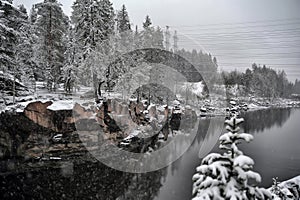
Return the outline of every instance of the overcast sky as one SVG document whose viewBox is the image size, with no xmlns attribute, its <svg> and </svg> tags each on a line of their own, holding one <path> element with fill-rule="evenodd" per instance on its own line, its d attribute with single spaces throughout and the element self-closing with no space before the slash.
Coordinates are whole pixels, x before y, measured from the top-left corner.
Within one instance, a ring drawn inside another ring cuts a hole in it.
<svg viewBox="0 0 300 200">
<path fill-rule="evenodd" d="M 251 67 L 251 63 L 265 64 L 276 69 L 284 68 L 290 80 L 300 79 L 300 0 L 122 0 L 112 0 L 115 9 L 120 9 L 121 5 L 125 4 L 128 10 L 131 22 L 135 25 L 141 26 L 142 22 L 147 14 L 150 16 L 154 25 L 164 27 L 168 25 L 171 31 L 177 30 L 179 34 L 179 48 L 195 49 L 207 51 L 216 56 L 221 70 L 230 70 L 234 69 L 243 70 L 248 67 Z M 65 13 L 70 16 L 73 0 L 61 0 Z M 33 3 L 41 2 L 41 0 L 14 0 L 15 4 L 23 4 L 29 9 Z"/>
</svg>

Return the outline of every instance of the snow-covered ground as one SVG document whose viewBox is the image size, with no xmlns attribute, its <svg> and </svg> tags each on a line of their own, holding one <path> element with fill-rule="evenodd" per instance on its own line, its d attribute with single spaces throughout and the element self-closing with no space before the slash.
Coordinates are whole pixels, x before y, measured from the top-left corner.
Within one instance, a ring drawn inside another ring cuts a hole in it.
<svg viewBox="0 0 300 200">
<path fill-rule="evenodd" d="M 268 189 L 268 190 L 273 193 L 273 198 L 275 200 L 283 200 L 281 199 L 290 200 L 299 200 L 300 198 L 300 175 L 289 180 L 279 183 L 277 189 L 278 189 L 276 193 L 278 194 L 274 194 L 275 193 L 274 191 L 272 192 L 272 187 Z"/>
<path fill-rule="evenodd" d="M 49 92 L 46 88 L 45 82 L 36 82 L 36 91 L 30 95 L 24 96 L 15 97 L 15 104 L 13 104 L 13 96 L 3 96 L 3 101 L 0 100 L 0 112 L 8 111 L 23 112 L 24 109 L 28 104 L 39 101 L 43 103 L 50 101 L 54 103 L 47 108 L 54 111 L 61 110 L 68 110 L 73 109 L 73 107 L 76 102 L 83 103 L 87 101 L 87 99 L 93 99 L 87 95 L 92 89 L 91 87 L 87 87 L 81 86 L 80 89 L 75 92 L 71 95 L 65 93 L 62 85 L 59 86 L 55 92 Z"/>
</svg>

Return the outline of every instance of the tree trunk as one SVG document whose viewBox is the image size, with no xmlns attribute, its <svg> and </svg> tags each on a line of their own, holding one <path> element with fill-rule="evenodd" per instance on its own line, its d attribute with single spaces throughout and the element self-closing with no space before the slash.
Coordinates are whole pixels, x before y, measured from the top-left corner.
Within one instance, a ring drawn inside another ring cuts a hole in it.
<svg viewBox="0 0 300 200">
<path fill-rule="evenodd" d="M 101 97 L 102 96 L 101 89 L 102 84 L 106 82 L 104 81 L 100 81 L 98 85 L 98 95 Z"/>
</svg>

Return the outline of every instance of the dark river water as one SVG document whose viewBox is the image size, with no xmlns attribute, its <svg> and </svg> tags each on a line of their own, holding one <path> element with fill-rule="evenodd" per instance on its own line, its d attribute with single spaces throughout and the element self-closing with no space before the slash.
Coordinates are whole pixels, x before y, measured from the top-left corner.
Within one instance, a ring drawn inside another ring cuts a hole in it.
<svg viewBox="0 0 300 200">
<path fill-rule="evenodd" d="M 215 118 L 211 119 L 200 119 L 198 133 L 193 143 L 180 159 L 163 169 L 153 172 L 141 174 L 134 174 L 122 172 L 112 169 L 98 162 L 77 160 L 57 162 L 37 168 L 33 167 L 14 173 L 2 173 L 0 176 L 0 199 L 87 199 L 120 200 L 186 200 L 191 199 L 192 183 L 192 177 L 195 172 L 195 168 L 201 163 L 201 159 L 210 152 L 221 152 L 218 148 L 218 137 L 224 132 L 223 125 L 224 118 Z M 270 187 L 272 181 L 272 177 L 279 177 L 279 180 L 285 180 L 291 178 L 300 174 L 300 109 L 269 109 L 267 110 L 255 111 L 244 114 L 245 122 L 243 126 L 243 130 L 254 135 L 254 140 L 248 144 L 241 144 L 240 147 L 246 155 L 252 157 L 255 161 L 254 171 L 260 172 L 262 178 L 262 182 L 259 186 Z"/>
</svg>

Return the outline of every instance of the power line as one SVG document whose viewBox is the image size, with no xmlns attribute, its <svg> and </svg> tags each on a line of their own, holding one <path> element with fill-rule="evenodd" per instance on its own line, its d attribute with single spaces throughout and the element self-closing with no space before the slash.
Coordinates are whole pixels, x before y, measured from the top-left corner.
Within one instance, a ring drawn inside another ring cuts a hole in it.
<svg viewBox="0 0 300 200">
<path fill-rule="evenodd" d="M 213 35 L 219 36 L 220 35 L 224 36 L 229 35 L 229 36 L 232 35 L 249 34 L 249 33 L 254 34 L 273 34 L 277 33 L 277 34 L 289 32 L 293 33 L 297 31 L 300 31 L 300 28 L 293 28 L 289 29 L 285 29 L 263 30 L 249 31 L 249 30 L 237 32 L 221 32 L 215 33 L 217 32 L 203 33 L 203 34 L 198 32 L 198 31 L 195 33 L 185 33 L 183 32 L 179 34 L 184 37 L 189 36 L 198 35 L 207 36 L 208 34 Z M 232 30 L 234 30 L 233 28 Z"/>
<path fill-rule="evenodd" d="M 279 68 L 284 68 L 287 73 L 293 75 L 297 74 L 299 70 L 295 68 L 300 66 L 300 52 L 296 50 L 300 48 L 300 18 L 289 18 L 291 19 L 268 20 L 235 23 L 211 24 L 187 26 L 171 26 L 172 28 L 176 27 L 181 31 L 179 43 L 182 46 L 194 47 L 199 48 L 204 45 L 206 49 L 213 53 L 212 55 L 218 58 L 218 67 L 250 67 L 254 63 L 265 63 L 266 66 L 279 70 Z M 211 61 L 200 62 L 200 65 L 211 64 Z M 251 62 L 247 62 L 250 60 L 254 60 Z M 288 62 L 286 64 L 281 62 Z"/>
<path fill-rule="evenodd" d="M 181 36 L 186 37 L 191 37 L 195 38 L 195 37 L 199 38 L 208 39 L 216 39 L 216 38 L 220 39 L 220 37 L 222 37 L 221 39 L 234 39 L 238 37 L 241 38 L 254 38 L 261 39 L 259 38 L 265 39 L 266 37 L 271 38 L 293 37 L 300 37 L 300 28 L 299 31 L 288 32 L 272 33 L 264 33 L 260 32 L 248 34 L 251 32 L 247 32 L 247 34 L 234 34 L 236 33 L 228 34 L 213 34 L 215 33 L 209 34 L 186 34 Z"/>
<path fill-rule="evenodd" d="M 275 63 L 271 64 L 266 64 L 268 63 L 264 64 L 264 65 L 269 66 L 300 66 L 300 63 L 296 64 L 287 64 L 279 63 L 273 64 Z M 235 64 L 235 65 L 239 64 L 244 65 L 248 64 L 251 62 L 247 63 L 235 63 L 237 62 L 230 63 L 226 63 L 220 62 L 217 64 L 228 65 Z"/>
<path fill-rule="evenodd" d="M 230 42 L 235 41 L 233 42 L 242 41 L 257 41 L 261 40 L 264 41 L 269 40 L 269 41 L 273 39 L 274 40 L 277 42 L 279 41 L 284 42 L 296 41 L 300 42 L 300 34 L 299 36 L 287 37 L 271 38 L 273 37 L 265 38 L 255 38 L 251 37 L 245 38 L 247 37 L 241 38 L 237 38 L 233 39 L 227 38 L 221 38 L 221 40 L 220 40 L 217 38 L 210 38 L 210 39 L 198 37 L 197 37 L 192 38 L 199 41 L 210 42 Z M 279 40 L 276 40 L 277 39 Z M 290 40 L 291 39 L 293 40 Z"/>
<path fill-rule="evenodd" d="M 180 43 L 185 42 L 183 43 L 191 44 L 195 44 L 195 41 L 202 45 L 210 45 L 233 44 L 239 44 L 243 45 L 248 44 L 253 44 L 253 42 L 258 42 L 256 41 L 247 40 L 245 41 L 240 41 L 236 40 L 230 41 L 227 40 L 223 41 L 209 41 L 201 40 L 194 38 L 194 41 L 188 40 L 184 40 L 180 39 Z M 279 44 L 287 44 L 292 43 L 292 44 L 300 42 L 300 37 L 299 40 L 293 40 L 275 41 L 264 41 L 260 42 L 261 45 L 272 44 L 270 45 Z"/>
<path fill-rule="evenodd" d="M 220 26 L 225 25 L 225 26 L 229 25 L 246 24 L 264 23 L 269 22 L 273 23 L 273 22 L 290 21 L 299 21 L 300 19 L 300 18 L 288 18 L 284 19 L 280 19 L 264 20 L 251 21 L 239 22 L 222 23 L 207 24 L 203 24 L 187 25 L 179 25 L 169 26 L 172 27 L 176 27 L 174 28 L 181 27 L 186 27 L 203 26 Z"/>
<path fill-rule="evenodd" d="M 197 27 L 197 26 L 189 28 L 190 29 L 182 28 L 176 28 L 176 29 L 188 31 L 211 31 L 226 30 L 239 29 L 243 30 L 244 29 L 248 29 L 250 30 L 256 28 L 254 29 L 260 28 L 277 27 L 283 28 L 294 27 L 298 25 L 299 27 L 300 23 L 299 21 L 298 23 L 294 23 L 276 24 L 271 24 L 251 26 L 247 25 L 243 26 L 239 26 L 225 27 L 213 27 L 209 28 Z"/>
</svg>

